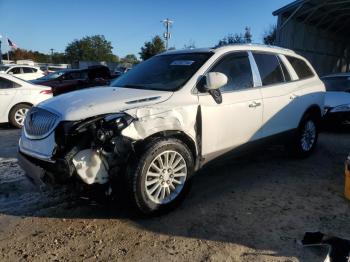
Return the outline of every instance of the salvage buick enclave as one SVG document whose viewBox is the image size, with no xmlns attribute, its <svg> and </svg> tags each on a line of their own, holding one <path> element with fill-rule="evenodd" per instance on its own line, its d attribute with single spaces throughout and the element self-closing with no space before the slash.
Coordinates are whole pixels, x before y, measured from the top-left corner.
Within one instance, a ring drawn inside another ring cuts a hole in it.
<svg viewBox="0 0 350 262">
<path fill-rule="evenodd" d="M 113 185 L 114 181 L 124 181 L 132 200 L 139 210 L 148 214 L 174 206 L 184 193 L 194 172 L 213 160 L 227 156 L 246 145 L 258 144 L 285 135 L 284 141 L 296 156 L 305 157 L 312 153 L 317 141 L 319 123 L 323 113 L 325 88 L 312 67 L 304 58 L 289 50 L 259 45 L 233 45 L 224 47 L 208 49 L 196 49 L 166 52 L 143 62 L 112 83 L 110 87 L 81 90 L 55 97 L 31 109 L 27 116 L 19 144 L 19 162 L 29 178 L 40 186 L 47 182 L 66 183 L 73 181 L 89 185 L 96 184 Z"/>
</svg>

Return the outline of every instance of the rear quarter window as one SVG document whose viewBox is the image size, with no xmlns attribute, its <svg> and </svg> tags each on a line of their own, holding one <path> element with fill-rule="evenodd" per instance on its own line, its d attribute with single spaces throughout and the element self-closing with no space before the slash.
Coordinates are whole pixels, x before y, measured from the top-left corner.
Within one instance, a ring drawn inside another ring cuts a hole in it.
<svg viewBox="0 0 350 262">
<path fill-rule="evenodd" d="M 314 74 L 310 67 L 308 66 L 306 62 L 298 58 L 292 57 L 290 56 L 286 56 L 286 57 L 294 69 L 300 80 L 309 78 L 314 76 Z"/>
</svg>

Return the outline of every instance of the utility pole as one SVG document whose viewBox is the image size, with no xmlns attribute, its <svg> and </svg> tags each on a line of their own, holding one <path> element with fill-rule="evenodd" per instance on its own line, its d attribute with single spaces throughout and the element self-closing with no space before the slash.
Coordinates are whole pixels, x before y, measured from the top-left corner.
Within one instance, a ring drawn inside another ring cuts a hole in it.
<svg viewBox="0 0 350 262">
<path fill-rule="evenodd" d="M 166 29 L 166 31 L 163 36 L 164 36 L 164 37 L 166 41 L 166 50 L 168 50 L 168 42 L 171 37 L 170 28 L 174 22 L 174 21 L 169 20 L 169 18 L 166 19 L 162 21 L 161 21 L 164 25 Z"/>
<path fill-rule="evenodd" d="M 52 48 L 50 49 L 51 53 L 50 58 L 52 64 L 53 62 L 53 53 L 54 49 Z"/>
<path fill-rule="evenodd" d="M 1 41 L 2 36 L 0 34 L 0 65 L 3 64 L 2 59 L 1 45 L 2 42 Z"/>
</svg>

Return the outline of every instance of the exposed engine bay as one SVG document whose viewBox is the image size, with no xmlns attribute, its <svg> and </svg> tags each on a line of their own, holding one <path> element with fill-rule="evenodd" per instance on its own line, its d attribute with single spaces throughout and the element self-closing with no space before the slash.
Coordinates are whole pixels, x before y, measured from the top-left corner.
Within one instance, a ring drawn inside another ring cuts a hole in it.
<svg viewBox="0 0 350 262">
<path fill-rule="evenodd" d="M 118 169 L 123 164 L 125 164 L 130 154 L 133 150 L 133 145 L 131 140 L 120 135 L 121 131 L 135 119 L 126 114 L 112 114 L 105 116 L 100 116 L 76 123 L 68 122 L 61 122 L 55 132 L 55 138 L 57 145 L 55 154 L 55 158 L 63 159 L 66 164 L 67 172 L 68 176 L 73 176 L 74 172 L 87 184 L 106 184 L 109 180 L 110 171 Z"/>
</svg>

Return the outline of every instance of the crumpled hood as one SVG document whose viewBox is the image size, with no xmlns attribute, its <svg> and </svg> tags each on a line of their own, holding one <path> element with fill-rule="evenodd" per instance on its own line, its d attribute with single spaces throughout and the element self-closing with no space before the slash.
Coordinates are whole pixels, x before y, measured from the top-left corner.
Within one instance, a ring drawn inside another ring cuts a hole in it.
<svg viewBox="0 0 350 262">
<path fill-rule="evenodd" d="M 72 92 L 57 96 L 41 103 L 37 106 L 60 114 L 63 121 L 76 121 L 103 114 L 111 113 L 115 113 L 142 106 L 150 105 L 163 102 L 170 98 L 173 92 L 126 88 L 110 87 L 96 87 Z"/>
<path fill-rule="evenodd" d="M 325 97 L 325 106 L 328 107 L 333 108 L 337 106 L 346 104 L 350 104 L 350 93 L 344 92 L 337 92 L 327 91 Z"/>
</svg>

